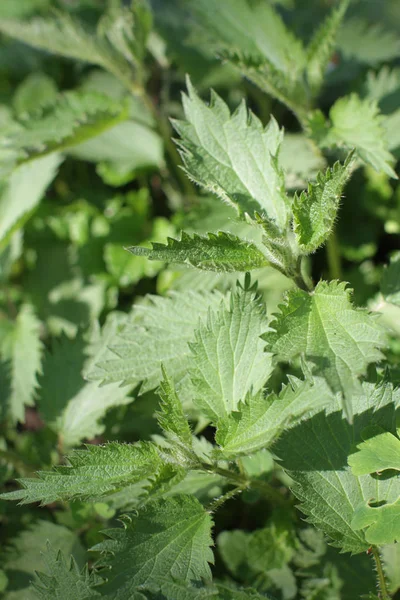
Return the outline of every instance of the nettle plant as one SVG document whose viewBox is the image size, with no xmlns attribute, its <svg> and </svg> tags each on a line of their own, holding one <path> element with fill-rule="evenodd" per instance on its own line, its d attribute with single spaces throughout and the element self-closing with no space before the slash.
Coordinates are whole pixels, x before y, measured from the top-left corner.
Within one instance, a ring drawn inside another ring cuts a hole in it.
<svg viewBox="0 0 400 600">
<path fill-rule="evenodd" d="M 93 510 L 105 520 L 120 517 L 92 549 L 96 561 L 80 571 L 75 561 L 50 544 L 44 556 L 47 572 L 38 572 L 31 592 L 39 599 L 181 600 L 201 598 L 230 599 L 284 598 L 339 599 L 346 578 L 346 597 L 390 598 L 396 588 L 397 541 L 400 537 L 400 440 L 396 423 L 400 394 L 392 383 L 386 354 L 389 338 L 377 314 L 354 305 L 348 284 L 337 279 L 313 281 L 310 256 L 327 243 L 332 261 L 336 243 L 333 231 L 348 180 L 363 163 L 395 179 L 394 162 L 376 98 L 352 94 L 336 100 L 327 117 L 315 107 L 348 2 L 339 2 L 306 47 L 286 27 L 270 5 L 222 2 L 214 6 L 203 0 L 191 6 L 199 28 L 228 63 L 292 110 L 323 167 L 310 181 L 290 186 L 281 155 L 285 134 L 272 116 L 266 126 L 243 103 L 234 111 L 213 91 L 209 105 L 201 99 L 188 78 L 183 103 L 185 119 L 172 121 L 187 178 L 232 209 L 234 227 L 208 234 L 184 233 L 166 242 L 128 247 L 133 255 L 205 271 L 236 274 L 237 283 L 229 291 L 174 291 L 162 296 L 147 296 L 128 314 L 111 311 L 102 330 L 79 333 L 73 341 L 62 337 L 53 353 L 47 355 L 39 380 L 39 410 L 47 425 L 57 434 L 62 451 L 94 437 L 107 407 L 127 404 L 129 391 L 136 387 L 138 395 L 157 389 L 160 401 L 156 414 L 160 432 L 151 439 L 128 444 L 115 441 L 71 450 L 63 464 L 19 480 L 19 489 L 3 494 L 2 499 L 45 505 L 62 502 L 78 506 L 74 522 L 91 522 Z M 143 97 L 145 82 L 143 60 L 148 30 L 147 12 L 139 13 L 134 38 L 121 20 L 106 21 L 92 39 L 68 20 L 19 24 L 3 20 L 0 29 L 33 45 L 98 64 L 113 73 L 133 94 Z M 101 97 L 63 96 L 37 126 L 26 121 L 8 134 L 6 170 L 47 155 L 61 161 L 59 153 L 124 118 L 124 105 L 104 105 Z M 257 278 L 264 267 L 273 267 L 292 283 L 272 319 L 257 288 Z M 242 501 L 267 513 L 261 525 L 242 527 L 238 508 L 238 528 L 224 529 L 217 519 Z M 75 386 L 75 356 L 83 356 L 84 385 L 67 406 L 55 406 L 56 386 Z M 382 277 L 382 295 L 388 302 L 399 303 L 399 260 L 395 258 Z M 50 136 L 62 114 L 65 130 Z M 42 536 L 50 537 L 51 523 L 42 521 Z M 77 118 L 83 106 L 90 107 L 84 120 Z M 33 322 L 27 308 L 18 318 Z M 210 569 L 218 555 L 214 578 Z M 105 399 L 94 406 L 93 397 Z"/>
</svg>

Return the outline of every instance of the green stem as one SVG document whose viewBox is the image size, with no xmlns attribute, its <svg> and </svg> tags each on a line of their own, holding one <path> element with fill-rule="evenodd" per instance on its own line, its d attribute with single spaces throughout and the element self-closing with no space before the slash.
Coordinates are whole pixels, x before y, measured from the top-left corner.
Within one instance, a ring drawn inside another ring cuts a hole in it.
<svg viewBox="0 0 400 600">
<path fill-rule="evenodd" d="M 266 482 L 261 480 L 247 478 L 244 474 L 237 473 L 214 465 L 212 466 L 205 463 L 201 465 L 202 469 L 215 474 L 221 475 L 242 489 L 250 488 L 257 489 L 269 500 L 276 505 L 287 508 L 292 505 L 288 500 L 281 495 L 279 491 Z"/>
<path fill-rule="evenodd" d="M 223 495 L 218 498 L 208 506 L 207 510 L 211 512 L 214 512 L 228 500 L 240 493 L 245 489 L 243 486 L 238 486 Z"/>
<path fill-rule="evenodd" d="M 330 279 L 335 279 L 342 280 L 342 275 L 341 262 L 340 251 L 337 237 L 335 233 L 336 232 L 332 232 L 327 241 L 326 249 L 327 251 L 327 257 L 329 269 L 329 273 Z"/>
<path fill-rule="evenodd" d="M 390 600 L 391 597 L 387 588 L 386 580 L 382 564 L 381 559 L 378 548 L 374 545 L 372 548 L 372 554 L 374 558 L 376 566 L 377 576 L 378 574 L 378 585 L 379 597 L 383 600 Z"/>
</svg>

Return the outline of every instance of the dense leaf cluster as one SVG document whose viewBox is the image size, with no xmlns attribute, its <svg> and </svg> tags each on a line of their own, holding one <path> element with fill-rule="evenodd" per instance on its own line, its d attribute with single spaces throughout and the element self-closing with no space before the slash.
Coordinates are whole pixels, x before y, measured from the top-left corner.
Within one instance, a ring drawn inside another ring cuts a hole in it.
<svg viewBox="0 0 400 600">
<path fill-rule="evenodd" d="M 0 568 L 0 597 L 6 600 L 262 600 L 353 600 L 357 598 L 396 599 L 400 593 L 400 325 L 400 252 L 400 190 L 396 176 L 400 145 L 400 10 L 395 0 L 380 4 L 346 0 L 305 2 L 244 0 L 76 0 L 3 0 L 0 6 L 0 68 L 4 81 L 0 93 L 0 520 L 4 537 Z"/>
</svg>

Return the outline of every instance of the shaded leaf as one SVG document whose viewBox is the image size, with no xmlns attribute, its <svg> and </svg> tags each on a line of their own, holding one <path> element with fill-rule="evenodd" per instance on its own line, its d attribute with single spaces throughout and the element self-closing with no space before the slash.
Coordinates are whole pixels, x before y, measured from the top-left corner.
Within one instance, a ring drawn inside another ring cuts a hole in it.
<svg viewBox="0 0 400 600">
<path fill-rule="evenodd" d="M 108 574 L 108 580 L 103 589 L 105 594 L 111 594 L 114 599 L 125 598 L 125 594 L 134 590 L 136 586 L 159 582 L 168 578 L 180 579 L 188 582 L 192 580 L 210 579 L 211 575 L 209 564 L 213 562 L 211 531 L 212 519 L 195 497 L 182 495 L 159 500 L 147 505 L 137 516 L 131 515 L 131 519 L 123 528 L 107 530 L 106 534 L 109 538 L 91 549 L 105 553 L 100 560 L 100 566 L 112 569 Z"/>
</svg>

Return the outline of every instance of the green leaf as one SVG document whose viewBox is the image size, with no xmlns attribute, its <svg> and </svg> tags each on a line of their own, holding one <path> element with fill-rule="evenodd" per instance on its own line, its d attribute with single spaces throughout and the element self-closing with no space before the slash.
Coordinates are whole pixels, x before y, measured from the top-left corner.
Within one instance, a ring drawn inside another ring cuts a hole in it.
<svg viewBox="0 0 400 600">
<path fill-rule="evenodd" d="M 61 156 L 57 154 L 53 154 L 19 166 L 0 187 L 0 249 L 5 247 L 11 236 L 17 229 L 21 228 L 31 215 L 41 200 L 47 188 L 54 178 L 61 161 Z"/>
<path fill-rule="evenodd" d="M 385 107 L 384 113 L 389 113 L 398 108 L 397 100 L 400 89 L 400 69 L 395 67 L 391 68 L 386 65 L 376 72 L 371 70 L 367 74 L 367 78 L 365 84 L 365 94 L 372 100 L 378 102 L 381 107 Z"/>
<path fill-rule="evenodd" d="M 18 583 L 18 587 L 27 588 L 35 572 L 43 567 L 42 556 L 42 552 L 46 551 L 47 542 L 56 547 L 63 553 L 74 556 L 74 560 L 81 566 L 84 562 L 85 558 L 85 551 L 76 533 L 71 531 L 65 527 L 45 520 L 38 520 L 25 529 L 19 532 L 12 540 L 11 545 L 3 549 L 2 566 L 8 574 L 9 579 Z"/>
<path fill-rule="evenodd" d="M 13 106 L 17 115 L 21 116 L 25 113 L 31 113 L 45 106 L 54 102 L 58 93 L 57 86 L 52 78 L 41 72 L 34 72 L 27 76 L 17 88 L 13 97 Z"/>
<path fill-rule="evenodd" d="M 334 6 L 330 13 L 314 34 L 307 48 L 307 65 L 306 69 L 308 82 L 313 90 L 314 94 L 318 93 L 323 83 L 326 71 L 336 45 L 339 30 L 349 4 L 349 0 L 340 0 L 338 6 Z"/>
<path fill-rule="evenodd" d="M 103 446 L 87 445 L 85 450 L 75 450 L 68 455 L 68 465 L 55 467 L 52 471 L 40 471 L 37 478 L 23 478 L 18 480 L 23 488 L 13 492 L 2 494 L 1 498 L 9 500 L 20 500 L 22 505 L 32 502 L 41 502 L 41 504 L 48 504 L 58 500 L 85 499 L 94 499 L 114 491 L 123 486 L 143 480 L 156 473 L 162 465 L 161 460 L 155 446 L 148 442 L 144 442 L 128 445 L 113 442 Z"/>
<path fill-rule="evenodd" d="M 389 469 L 400 471 L 400 440 L 390 432 L 385 431 L 379 427 L 369 427 L 361 433 L 363 441 L 357 445 L 357 452 L 349 456 L 348 463 L 351 468 L 354 475 L 364 475 L 370 473 L 380 472 Z"/>
<path fill-rule="evenodd" d="M 249 533 L 242 530 L 224 531 L 217 538 L 218 549 L 228 569 L 236 579 L 249 583 L 258 575 L 262 573 L 266 575 L 272 570 L 281 568 L 290 561 L 294 553 L 294 536 L 288 519 L 282 519 L 278 514 L 272 516 L 267 526 Z"/>
<path fill-rule="evenodd" d="M 356 507 L 351 524 L 354 530 L 366 529 L 365 534 L 366 541 L 374 545 L 379 545 L 388 544 L 396 542 L 400 539 L 400 498 L 394 502 L 390 503 L 378 504 L 371 505 L 373 498 L 362 502 Z M 400 492 L 400 486 L 397 484 L 397 491 Z"/>
<path fill-rule="evenodd" d="M 81 571 L 76 562 L 72 556 L 68 562 L 61 550 L 55 551 L 48 542 L 46 551 L 42 556 L 47 572 L 37 572 L 33 587 L 36 597 L 40 600 L 86 600 L 90 598 L 100 598 L 101 594 L 94 589 L 104 581 L 94 573 L 89 574 L 87 565 Z"/>
<path fill-rule="evenodd" d="M 111 72 L 129 84 L 132 76 L 132 62 L 134 58 L 131 52 L 121 48 L 121 44 L 128 27 L 131 22 L 127 11 L 108 18 L 107 26 L 97 33 L 86 31 L 80 23 L 65 13 L 57 12 L 53 18 L 43 18 L 37 17 L 27 21 L 8 19 L 0 19 L 0 31 L 7 35 L 36 48 L 66 57 L 97 65 Z M 117 41 L 117 48 L 114 46 Z"/>
<path fill-rule="evenodd" d="M 224 457 L 231 459 L 241 455 L 251 454 L 274 443 L 281 433 L 297 423 L 308 413 L 320 409 L 325 405 L 332 401 L 332 394 L 323 379 L 318 378 L 312 383 L 307 381 L 303 382 L 292 377 L 289 385 L 285 386 L 279 395 L 271 394 L 265 397 L 262 391 L 253 397 L 250 393 L 244 403 L 238 405 L 238 411 L 231 414 L 218 422 L 216 441 L 219 445 Z"/>
<path fill-rule="evenodd" d="M 381 360 L 382 356 L 380 349 L 384 347 L 386 338 L 383 330 L 372 315 L 361 309 L 354 308 L 350 300 L 351 291 L 346 288 L 346 283 L 320 281 L 317 285 L 313 293 L 309 294 L 300 290 L 295 290 L 288 293 L 286 303 L 280 307 L 281 312 L 269 326 L 275 331 L 266 333 L 263 337 L 268 343 L 267 349 L 274 354 L 279 362 L 289 362 L 303 353 L 314 366 L 314 374 L 324 377 L 334 392 L 341 392 L 343 396 L 343 407 L 349 419 L 352 414 L 352 402 L 354 395 L 360 391 L 359 377 L 365 373 L 369 364 Z"/>
<path fill-rule="evenodd" d="M 147 598 L 157 600 L 200 600 L 209 599 L 220 600 L 220 597 L 216 588 L 211 585 L 204 586 L 202 585 L 190 584 L 184 581 L 174 579 L 176 580 L 164 581 L 160 586 L 156 586 L 159 590 L 153 594 L 147 595 Z M 151 589 L 154 590 L 154 585 L 151 585 Z"/>
<path fill-rule="evenodd" d="M 241 588 L 237 587 L 232 583 L 217 583 L 217 588 L 220 594 L 220 600 L 264 600 L 272 597 L 260 593 L 252 588 Z"/>
<path fill-rule="evenodd" d="M 211 517 L 194 497 L 182 495 L 159 500 L 148 505 L 136 516 L 132 514 L 123 528 L 107 530 L 106 535 L 110 538 L 92 548 L 106 554 L 100 560 L 100 566 L 110 569 L 107 574 L 108 580 L 103 589 L 105 595 L 109 594 L 114 599 L 125 597 L 124 594 L 140 585 L 156 584 L 164 579 L 180 579 L 185 581 L 211 579 L 209 563 L 213 563 L 211 531 L 212 521 Z"/>
<path fill-rule="evenodd" d="M 35 113 L 22 115 L 19 121 L 20 128 L 9 133 L 3 141 L 4 147 L 15 155 L 15 159 L 18 164 L 57 151 L 61 151 L 78 144 L 97 135 L 127 117 L 127 104 L 95 92 L 81 92 L 70 91 L 57 96 L 55 100 Z"/>
<path fill-rule="evenodd" d="M 65 448 L 78 444 L 82 439 L 91 439 L 102 433 L 104 428 L 100 421 L 111 407 L 127 404 L 133 400 L 129 395 L 130 387 L 121 387 L 116 384 L 100 388 L 96 382 L 85 382 L 82 373 L 85 358 L 84 351 L 85 345 L 80 335 L 71 340 L 64 335 L 54 342 L 52 352 L 46 352 L 43 364 L 43 371 L 39 381 L 38 404 L 40 412 L 46 424 L 56 431 Z M 60 385 L 60 372 L 63 377 L 63 385 Z"/>
<path fill-rule="evenodd" d="M 397 32 L 383 27 L 381 23 L 370 24 L 361 17 L 353 17 L 342 24 L 338 41 L 338 48 L 345 58 L 355 60 L 359 63 L 375 66 L 381 62 L 386 62 L 400 56 L 400 39 Z"/>
<path fill-rule="evenodd" d="M 159 394 L 161 399 L 160 410 L 157 416 L 158 422 L 168 437 L 179 441 L 188 447 L 192 447 L 192 433 L 188 422 L 184 414 L 181 402 L 174 388 L 173 382 L 169 379 L 165 369 L 162 369 L 163 373 L 163 379 L 160 385 Z"/>
<path fill-rule="evenodd" d="M 353 154 L 350 154 L 344 164 L 337 162 L 332 168 L 328 168 L 324 174 L 318 173 L 316 183 L 309 183 L 307 192 L 303 191 L 294 197 L 293 208 L 294 219 L 293 223 L 295 234 L 302 252 L 308 254 L 313 252 L 326 241 L 332 231 L 336 218 L 343 190 L 351 173 Z"/>
<path fill-rule="evenodd" d="M 10 321 L 4 323 L 0 322 L 0 349 L 3 359 L 10 362 L 10 394 L 7 401 L 13 421 L 25 422 L 25 406 L 32 406 L 34 402 L 34 396 L 37 385 L 37 375 L 41 367 L 42 345 L 40 338 L 40 324 L 30 305 L 23 305 L 14 323 Z"/>
<path fill-rule="evenodd" d="M 369 475 L 355 476 L 347 463 L 348 457 L 361 437 L 361 433 L 367 426 L 376 425 L 395 434 L 396 428 L 396 409 L 400 403 L 399 390 L 394 391 L 391 384 L 385 381 L 376 386 L 364 382 L 361 394 L 354 396 L 353 401 L 354 416 L 352 425 L 343 417 L 338 400 L 323 412 L 320 412 L 283 433 L 274 448 L 274 453 L 281 459 L 283 468 L 287 470 L 293 481 L 292 490 L 297 498 L 301 500 L 300 509 L 307 516 L 308 520 L 329 537 L 332 544 L 346 552 L 358 553 L 365 552 L 370 544 L 362 531 L 353 529 L 352 522 L 355 510 L 360 504 L 374 498 L 378 503 L 383 501 L 390 503 L 395 502 L 399 495 L 398 476 L 394 478 L 376 478 Z"/>
<path fill-rule="evenodd" d="M 271 119 L 266 129 L 254 114 L 248 112 L 244 103 L 231 115 L 229 108 L 218 95 L 212 92 L 210 106 L 202 102 L 188 79 L 187 84 L 189 95 L 183 97 L 186 121 L 173 121 L 174 125 L 181 138 L 178 143 L 188 176 L 195 182 L 233 206 L 243 213 L 247 212 L 252 216 L 255 210 L 266 212 L 269 218 L 276 220 L 278 226 L 282 229 L 286 226 L 289 216 L 290 202 L 285 192 L 283 174 L 278 165 L 278 153 L 283 135 L 275 120 Z"/>
<path fill-rule="evenodd" d="M 252 3 L 242 0 L 221 0 L 211 6 L 207 0 L 191 0 L 190 6 L 202 29 L 205 37 L 204 46 L 208 42 L 218 55 L 226 59 L 244 75 L 265 91 L 283 102 L 292 110 L 297 113 L 304 111 L 308 101 L 304 82 L 303 71 L 306 61 L 306 55 L 301 40 L 297 38 L 287 28 L 279 14 L 270 4 L 262 2 Z"/>
<path fill-rule="evenodd" d="M 178 395 L 188 380 L 188 367 L 191 355 L 188 344 L 193 338 L 195 329 L 200 319 L 206 317 L 209 309 L 217 308 L 221 301 L 221 295 L 217 293 L 188 292 L 183 293 L 173 292 L 166 297 L 148 296 L 145 303 L 135 305 L 128 322 L 111 343 L 107 340 L 98 352 L 97 364 L 85 375 L 91 380 L 99 380 L 104 383 L 119 382 L 136 384 L 143 382 L 141 389 L 142 393 L 157 387 L 161 379 L 161 364 L 163 364 L 177 387 Z"/>
<path fill-rule="evenodd" d="M 195 234 L 192 236 L 182 231 L 180 241 L 169 237 L 167 245 L 152 242 L 152 249 L 140 246 L 126 248 L 133 254 L 146 257 L 151 260 L 158 260 L 166 262 L 186 264 L 202 270 L 226 272 L 237 271 L 248 271 L 266 266 L 268 262 L 260 250 L 253 244 L 228 233 L 220 231 L 216 234 L 210 233 L 205 236 Z"/>
<path fill-rule="evenodd" d="M 350 150 L 354 148 L 361 159 L 378 171 L 383 171 L 392 177 L 398 178 L 391 165 L 396 162 L 393 156 L 388 150 L 388 145 L 383 124 L 383 119 L 376 103 L 367 98 L 362 100 L 358 95 L 353 93 L 349 96 L 345 96 L 336 101 L 330 110 L 329 114 L 332 125 L 325 139 L 322 143 L 323 146 L 340 146 Z"/>
<path fill-rule="evenodd" d="M 381 284 L 381 291 L 386 301 L 396 305 L 400 307 L 400 251 L 391 256 L 389 266 L 384 269 Z"/>
<path fill-rule="evenodd" d="M 245 288 L 240 288 L 231 295 L 229 307 L 223 299 L 218 312 L 210 312 L 206 324 L 202 324 L 195 332 L 195 342 L 190 344 L 193 354 L 192 365 L 193 363 L 192 376 L 194 387 L 194 400 L 208 418 L 215 423 L 237 409 L 239 402 L 244 399 L 250 390 L 255 393 L 262 388 L 272 372 L 271 357 L 264 352 L 263 343 L 260 337 L 268 328 L 265 307 L 247 282 Z"/>
</svg>

